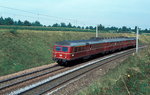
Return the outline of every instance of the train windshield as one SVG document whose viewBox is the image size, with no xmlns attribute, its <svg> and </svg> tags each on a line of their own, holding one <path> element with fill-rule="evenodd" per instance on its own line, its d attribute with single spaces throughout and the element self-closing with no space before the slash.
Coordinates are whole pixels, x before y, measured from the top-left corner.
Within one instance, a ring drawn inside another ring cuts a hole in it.
<svg viewBox="0 0 150 95">
<path fill-rule="evenodd" d="M 68 47 L 64 47 L 56 46 L 56 51 L 59 51 L 68 52 Z"/>
<path fill-rule="evenodd" d="M 62 47 L 62 51 L 64 52 L 68 52 L 68 47 Z"/>
<path fill-rule="evenodd" d="M 56 46 L 56 51 L 61 51 L 61 47 L 60 46 Z"/>
</svg>

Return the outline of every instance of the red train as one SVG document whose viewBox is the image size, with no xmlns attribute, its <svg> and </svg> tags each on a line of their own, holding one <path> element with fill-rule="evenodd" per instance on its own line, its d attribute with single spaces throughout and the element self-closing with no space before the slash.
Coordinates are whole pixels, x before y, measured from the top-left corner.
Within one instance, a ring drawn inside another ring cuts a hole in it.
<svg viewBox="0 0 150 95">
<path fill-rule="evenodd" d="M 119 50 L 131 47 L 135 47 L 136 45 L 136 39 L 134 38 L 123 37 L 119 37 L 117 38 L 106 38 L 108 39 L 100 38 L 92 38 L 88 40 L 82 40 L 68 41 L 58 42 L 54 45 L 53 52 L 53 60 L 57 62 L 58 64 L 62 65 L 66 65 L 71 61 L 73 61 L 80 58 L 87 58 L 93 55 L 101 53 L 105 53 L 107 52 Z"/>
</svg>

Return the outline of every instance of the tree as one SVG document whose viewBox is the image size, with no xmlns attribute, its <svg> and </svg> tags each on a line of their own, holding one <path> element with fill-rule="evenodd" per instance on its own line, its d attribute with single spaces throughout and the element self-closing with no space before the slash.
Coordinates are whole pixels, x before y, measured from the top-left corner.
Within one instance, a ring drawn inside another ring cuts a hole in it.
<svg viewBox="0 0 150 95">
<path fill-rule="evenodd" d="M 123 26 L 122 29 L 123 32 L 127 32 L 131 31 L 131 28 L 127 28 L 126 26 Z"/>
<path fill-rule="evenodd" d="M 14 21 L 14 25 L 18 25 L 18 22 L 16 21 Z"/>
<path fill-rule="evenodd" d="M 81 29 L 80 25 L 79 27 L 78 25 L 77 28 Z"/>
<path fill-rule="evenodd" d="M 17 25 L 23 25 L 23 21 L 22 23 L 19 19 Z"/>
<path fill-rule="evenodd" d="M 81 28 L 84 29 L 84 27 Z"/>
<path fill-rule="evenodd" d="M 31 26 L 31 23 L 29 21 L 25 20 L 23 24 L 26 26 Z"/>
<path fill-rule="evenodd" d="M 122 31 L 127 31 L 127 27 L 125 26 L 123 26 L 122 29 Z"/>
<path fill-rule="evenodd" d="M 110 27 L 110 30 L 116 30 L 117 32 L 118 28 L 116 27 L 112 27 L 114 26 Z"/>
<path fill-rule="evenodd" d="M 39 21 L 36 21 L 32 23 L 32 26 L 42 26 Z"/>
<path fill-rule="evenodd" d="M 89 29 L 93 30 L 94 29 L 93 26 L 89 26 Z"/>
<path fill-rule="evenodd" d="M 104 26 L 100 24 L 99 26 L 98 24 L 98 29 L 100 30 L 104 30 L 106 28 Z"/>
<path fill-rule="evenodd" d="M 67 26 L 68 28 L 72 28 L 72 24 L 70 22 Z"/>
<path fill-rule="evenodd" d="M 4 20 L 2 16 L 0 19 L 0 25 L 4 25 Z"/>
<path fill-rule="evenodd" d="M 60 25 L 56 23 L 57 24 L 53 24 L 52 27 L 60 27 Z"/>
<path fill-rule="evenodd" d="M 150 30 L 146 29 L 141 31 L 143 33 L 150 33 Z"/>
<path fill-rule="evenodd" d="M 4 23 L 6 25 L 13 25 L 14 23 L 13 18 L 12 20 L 9 16 L 8 18 L 5 18 Z"/>
<path fill-rule="evenodd" d="M 65 23 L 61 23 L 60 26 L 62 27 L 66 27 L 66 24 Z"/>
<path fill-rule="evenodd" d="M 85 29 L 89 29 L 89 27 L 87 25 Z"/>
</svg>

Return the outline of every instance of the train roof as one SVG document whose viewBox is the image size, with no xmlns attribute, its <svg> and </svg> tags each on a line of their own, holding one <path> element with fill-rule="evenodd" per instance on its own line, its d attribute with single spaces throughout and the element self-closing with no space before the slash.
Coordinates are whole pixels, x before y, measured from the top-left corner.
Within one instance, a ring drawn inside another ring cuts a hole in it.
<svg viewBox="0 0 150 95">
<path fill-rule="evenodd" d="M 78 46 L 92 44 L 104 43 L 111 42 L 118 42 L 123 41 L 134 40 L 137 38 L 131 37 L 118 37 L 116 38 L 92 38 L 88 40 L 80 40 L 68 41 L 56 42 L 56 45 L 69 46 Z"/>
</svg>

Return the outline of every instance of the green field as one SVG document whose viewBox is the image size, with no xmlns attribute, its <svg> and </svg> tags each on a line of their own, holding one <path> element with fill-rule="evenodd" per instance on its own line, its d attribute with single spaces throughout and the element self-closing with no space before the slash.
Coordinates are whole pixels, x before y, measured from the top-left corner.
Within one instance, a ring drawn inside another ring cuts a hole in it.
<svg viewBox="0 0 150 95">
<path fill-rule="evenodd" d="M 63 31 L 46 31 L 28 30 L 4 29 L 0 29 L 0 76 L 5 75 L 16 72 L 34 67 L 40 66 L 42 65 L 49 64 L 53 63 L 52 58 L 52 48 L 55 42 L 59 41 L 70 40 L 74 40 L 87 39 L 95 36 L 95 33 L 89 32 L 81 32 Z M 102 37 L 106 37 L 125 36 L 135 36 L 132 34 L 121 34 L 117 33 L 117 34 L 104 33 L 100 33 L 99 36 Z M 141 42 L 147 43 L 149 39 L 145 36 L 143 34 Z"/>
<path fill-rule="evenodd" d="M 20 30 L 31 30 L 44 31 L 71 31 L 84 32 L 95 32 L 95 30 L 86 29 L 74 28 L 58 27 L 50 27 L 36 26 L 22 26 L 8 25 L 0 25 L 0 29 L 7 29 Z"/>
</svg>

